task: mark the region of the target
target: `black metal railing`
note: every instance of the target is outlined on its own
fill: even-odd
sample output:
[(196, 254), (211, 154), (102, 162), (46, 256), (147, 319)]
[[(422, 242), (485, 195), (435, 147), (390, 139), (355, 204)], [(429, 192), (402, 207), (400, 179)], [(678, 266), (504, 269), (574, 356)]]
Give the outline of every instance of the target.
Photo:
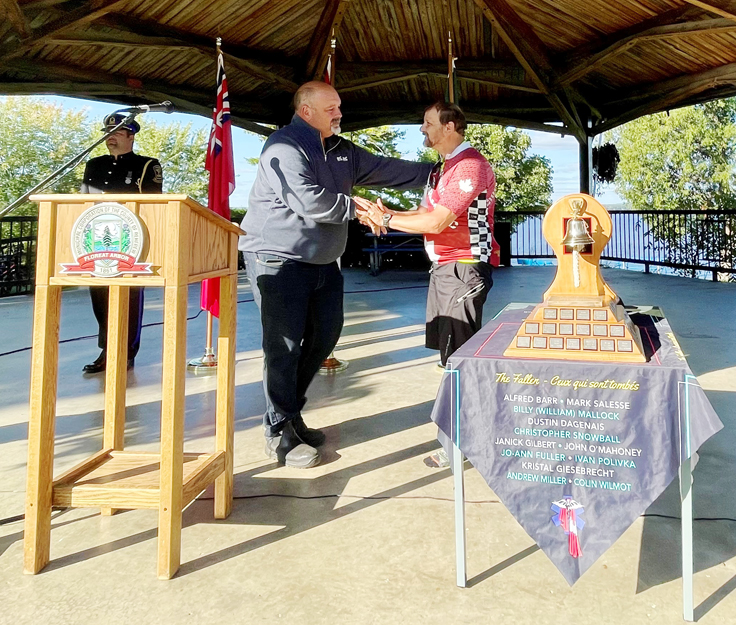
[(0, 219), (0, 297), (27, 293), (32, 290), (34, 282), (37, 230), (37, 216), (13, 216)]
[[(601, 258), (607, 261), (640, 264), (647, 273), (652, 266), (668, 267), (680, 275), (700, 276), (705, 271), (715, 282), (724, 275), (736, 280), (736, 210), (710, 211), (656, 211), (610, 210), (613, 224), (613, 234)], [(0, 218), (0, 297), (26, 293), (32, 290), (35, 270), (37, 219), (34, 215)], [(541, 233), (544, 211), (523, 212), (499, 212), (495, 216), (497, 224), (508, 224), (507, 228), (497, 227), (497, 233), (510, 232), (510, 258), (515, 259), (554, 259), (555, 255)], [(503, 252), (504, 241), (499, 241)]]
[[(706, 271), (716, 282), (722, 273), (733, 279), (736, 275), (736, 210), (670, 211), (649, 210), (645, 211), (615, 210), (610, 212), (612, 220), (612, 238), (601, 255), (601, 260), (640, 264), (649, 273), (651, 266), (669, 267), (681, 275), (696, 277)], [(538, 259), (555, 258), (554, 254), (542, 234), (543, 211), (520, 213), (496, 212), (496, 221), (511, 224), (510, 257), (517, 259)]]

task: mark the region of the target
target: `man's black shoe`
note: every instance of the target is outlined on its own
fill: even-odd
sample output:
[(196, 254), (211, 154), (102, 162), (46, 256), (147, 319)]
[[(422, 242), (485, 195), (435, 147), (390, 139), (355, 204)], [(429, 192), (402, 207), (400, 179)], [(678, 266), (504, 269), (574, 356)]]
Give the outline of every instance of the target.
[(99, 373), (105, 371), (106, 367), (106, 352), (102, 351), (96, 360), (91, 363), (84, 366), (82, 371), (85, 373), (94, 374)]
[[(85, 373), (94, 374), (106, 371), (106, 355), (103, 351), (98, 358), (92, 363), (88, 364), (83, 367), (83, 372)], [(127, 360), (127, 369), (133, 369), (135, 361), (133, 357)]]
[(316, 466), (320, 461), (320, 455), (317, 449), (309, 445), (297, 434), (292, 421), (287, 422), (279, 436), (266, 437), (266, 445), (265, 450), (266, 454), (269, 458), (276, 459), (279, 463), (291, 468), (310, 468)]
[(307, 427), (301, 416), (297, 416), (293, 422), (295, 430), (301, 439), (307, 444), (313, 447), (321, 447), (325, 442), (326, 438), (323, 432), (317, 429), (312, 429)]

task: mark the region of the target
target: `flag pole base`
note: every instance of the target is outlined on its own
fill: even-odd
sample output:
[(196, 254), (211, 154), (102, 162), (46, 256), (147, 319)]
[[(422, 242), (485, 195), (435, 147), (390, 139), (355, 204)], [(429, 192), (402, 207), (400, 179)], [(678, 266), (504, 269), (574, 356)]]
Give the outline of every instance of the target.
[(215, 375), (217, 372), (218, 363), (217, 358), (212, 348), (205, 348), (205, 354), (200, 358), (190, 360), (187, 364), (187, 369), (197, 375)]
[(328, 375), (338, 373), (347, 369), (349, 365), (349, 361), (345, 360), (341, 360), (335, 357), (334, 353), (324, 360), (319, 370), (319, 374)]

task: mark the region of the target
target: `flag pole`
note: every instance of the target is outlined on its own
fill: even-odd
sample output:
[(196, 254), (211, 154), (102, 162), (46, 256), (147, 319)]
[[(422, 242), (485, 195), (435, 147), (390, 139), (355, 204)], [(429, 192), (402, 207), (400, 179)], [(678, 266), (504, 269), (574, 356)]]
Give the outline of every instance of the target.
[[(217, 373), (218, 360), (213, 347), (213, 321), (214, 315), (209, 311), (207, 311), (206, 342), (204, 354), (201, 358), (192, 359), (187, 364), (187, 369), (198, 375), (208, 375)], [(221, 38), (217, 36), (216, 43), (216, 59), (221, 52)]]
[(453, 54), (452, 37), (451, 32), (448, 31), (448, 98), (450, 103), (455, 103), (454, 80), (454, 63), (455, 59)]
[[(333, 350), (328, 357), (323, 362), (319, 370), (320, 374), (334, 374), (346, 370), (350, 363), (346, 360), (341, 360), (336, 357)], [(328, 58), (329, 66), (329, 70), (327, 76), (330, 84), (335, 88), (336, 66), (336, 38), (334, 29), (333, 29), (330, 43), (331, 47), (331, 52)], [(340, 259), (337, 259), (338, 266), (340, 269)]]
[(330, 75), (329, 73), (330, 84), (335, 88), (336, 64), (336, 38), (334, 28), (333, 28), (331, 40), (330, 68)]

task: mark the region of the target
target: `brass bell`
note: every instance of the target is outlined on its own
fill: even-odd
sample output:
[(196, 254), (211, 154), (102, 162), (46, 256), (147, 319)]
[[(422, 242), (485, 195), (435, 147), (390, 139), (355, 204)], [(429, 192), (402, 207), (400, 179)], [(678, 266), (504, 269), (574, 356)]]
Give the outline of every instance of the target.
[(587, 224), (583, 219), (572, 217), (567, 224), (567, 231), (562, 244), (581, 251), (586, 246), (594, 243), (595, 241), (589, 233)]
[(562, 244), (570, 247), (574, 250), (581, 251), (588, 245), (596, 243), (589, 232), (587, 224), (581, 217), (585, 205), (582, 199), (577, 198), (571, 201), (571, 211), (573, 216), (568, 220), (566, 232)]

